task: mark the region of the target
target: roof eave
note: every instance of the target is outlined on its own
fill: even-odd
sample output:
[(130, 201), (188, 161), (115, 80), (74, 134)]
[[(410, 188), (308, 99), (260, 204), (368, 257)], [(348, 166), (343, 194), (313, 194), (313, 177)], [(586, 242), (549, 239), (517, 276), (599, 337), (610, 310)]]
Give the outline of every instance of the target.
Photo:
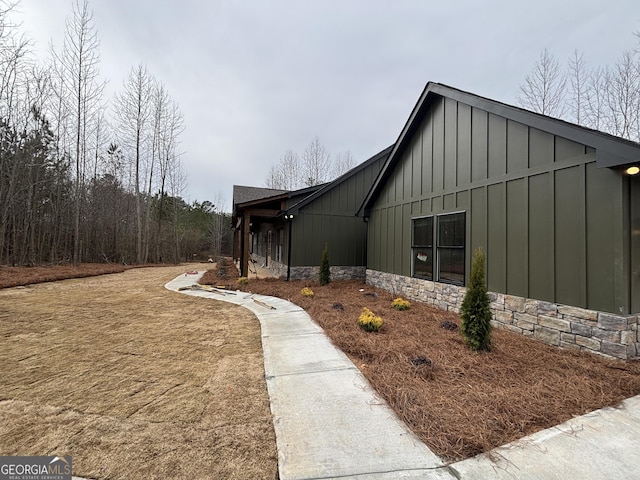
[(356, 215), (360, 217), (368, 216), (373, 202), (389, 173), (389, 167), (395, 163), (399, 152), (403, 150), (411, 133), (416, 127), (416, 120), (421, 119), (425, 110), (429, 105), (429, 98), (435, 95), (452, 99), (523, 124), (591, 147), (596, 150), (596, 165), (600, 168), (613, 168), (640, 163), (640, 144), (638, 143), (551, 117), (546, 116), (450, 87), (446, 85), (433, 82), (428, 82), (414, 107), (382, 169), (364, 200)]

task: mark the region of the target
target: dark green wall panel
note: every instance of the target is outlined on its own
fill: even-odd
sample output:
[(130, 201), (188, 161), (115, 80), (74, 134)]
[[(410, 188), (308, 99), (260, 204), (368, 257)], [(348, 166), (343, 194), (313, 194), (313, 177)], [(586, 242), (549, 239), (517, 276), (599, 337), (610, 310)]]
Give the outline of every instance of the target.
[(407, 276), (411, 276), (411, 257), (410, 250), (412, 238), (411, 211), (411, 204), (404, 204), (402, 207), (402, 213), (401, 228), (403, 233), (402, 253), (402, 263), (401, 274)]
[(449, 190), (456, 187), (457, 173), (457, 101), (450, 99), (445, 99), (445, 116), (444, 139), (444, 159), (443, 163), (444, 183), (445, 190)]
[(488, 133), (488, 113), (481, 110), (472, 108), (472, 127), (471, 150), (472, 154), (471, 159), (471, 178), (472, 182), (479, 181), (486, 179), (487, 173), (487, 157), (488, 149), (487, 145)]
[(556, 291), (555, 301), (563, 304), (586, 307), (586, 291), (584, 287), (585, 269), (585, 203), (583, 165), (556, 171), (555, 178), (555, 284)]
[(444, 159), (444, 138), (445, 110), (443, 101), (440, 101), (436, 103), (435, 102), (432, 114), (433, 129), (433, 149), (432, 192), (442, 192), (444, 185), (444, 167), (443, 163)]
[(394, 243), (393, 266), (393, 272), (398, 274), (402, 273), (402, 259), (405, 252), (403, 251), (409, 247), (405, 245), (403, 241), (403, 230), (404, 232), (403, 223), (402, 206), (396, 206), (394, 209), (394, 223), (392, 228), (394, 235)]
[(456, 195), (456, 209), (459, 210), (468, 210), (470, 205), (469, 204), (469, 192), (470, 191), (467, 190), (459, 192)]
[(488, 126), (489, 130), (488, 156), (488, 173), (490, 178), (494, 178), (506, 174), (506, 119), (489, 113), (489, 122)]
[(431, 208), (430, 210), (435, 213), (439, 213), (443, 212), (444, 209), (443, 204), (443, 197), (441, 196), (437, 196), (432, 198), (431, 204)]
[(631, 240), (631, 308), (630, 313), (640, 313), (640, 176), (637, 175), (629, 179), (630, 183), (630, 218)]
[(529, 128), (529, 167), (540, 167), (552, 164), (554, 160), (554, 137), (550, 134), (533, 128)]
[(487, 266), (487, 277), (488, 281), (487, 285), (490, 291), (502, 292), (506, 291), (506, 237), (505, 198), (505, 183), (499, 183), (487, 187)]
[(367, 240), (367, 267), (373, 269), (380, 270), (381, 268), (380, 262), (382, 249), (384, 245), (381, 238), (382, 229), (380, 224), (381, 214), (382, 210), (377, 210), (371, 211), (371, 215), (368, 221)]
[(471, 178), (471, 131), (472, 127), (471, 120), (471, 107), (462, 103), (458, 104), (457, 145), (457, 178), (456, 182), (458, 186), (469, 185)]
[(387, 210), (387, 216), (386, 233), (387, 237), (386, 241), (387, 245), (387, 251), (383, 254), (386, 258), (383, 259), (383, 263), (385, 266), (385, 271), (395, 273), (394, 269), (393, 260), (395, 253), (395, 237), (394, 228), (395, 224), (394, 207), (388, 207)]
[(607, 310), (614, 307), (613, 302), (615, 295), (615, 273), (614, 269), (615, 257), (615, 252), (612, 234), (615, 228), (615, 219), (613, 212), (621, 207), (619, 199), (614, 193), (620, 189), (620, 176), (609, 170), (598, 169), (595, 163), (586, 165), (586, 206), (588, 213), (586, 225), (587, 273), (586, 279), (588, 295), (588, 307), (597, 310)]
[(443, 196), (443, 211), (448, 212), (446, 211), (451, 211), (456, 210), (456, 195), (453, 193), (449, 194), (447, 194)]
[(554, 237), (553, 206), (553, 178), (550, 172), (529, 177), (529, 223), (528, 227), (529, 235), (529, 249), (528, 253), (529, 267), (529, 297), (554, 302), (554, 246), (553, 241)]
[(527, 253), (528, 239), (527, 192), (525, 178), (507, 182), (507, 197), (506, 201), (507, 217), (506, 221), (507, 233), (506, 251), (507, 255), (506, 262), (506, 290), (508, 294), (527, 297), (528, 291), (527, 285), (528, 273)]
[(528, 165), (528, 153), (529, 147), (528, 143), (529, 137), (529, 131), (528, 127), (520, 123), (508, 120), (507, 125), (507, 173), (511, 173), (524, 172)]
[(579, 157), (585, 154), (585, 146), (561, 137), (555, 137), (555, 161), (559, 162)]
[(475, 188), (471, 190), (471, 199), (470, 218), (467, 219), (467, 224), (471, 226), (471, 248), (474, 249), (481, 246), (487, 253), (487, 207), (486, 188), (482, 187), (480, 188)]
[(415, 135), (412, 147), (412, 158), (411, 167), (412, 175), (411, 198), (418, 198), (422, 192), (421, 180), (422, 182), (422, 136), (420, 131)]
[(422, 132), (422, 153), (423, 157), (422, 162), (422, 195), (428, 195), (432, 192), (433, 162), (433, 126), (431, 120), (431, 113), (424, 119), (426, 120)]

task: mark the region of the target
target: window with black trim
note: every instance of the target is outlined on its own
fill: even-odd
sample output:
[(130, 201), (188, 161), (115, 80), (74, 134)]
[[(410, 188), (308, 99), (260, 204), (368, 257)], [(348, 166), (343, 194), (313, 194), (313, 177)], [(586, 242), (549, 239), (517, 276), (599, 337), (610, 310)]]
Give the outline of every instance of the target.
[(441, 282), (464, 285), (465, 275), (465, 212), (442, 215), (437, 216), (437, 280)]
[(413, 236), (412, 249), (413, 275), (416, 277), (433, 280), (433, 245), (434, 217), (429, 217), (419, 218), (413, 220)]

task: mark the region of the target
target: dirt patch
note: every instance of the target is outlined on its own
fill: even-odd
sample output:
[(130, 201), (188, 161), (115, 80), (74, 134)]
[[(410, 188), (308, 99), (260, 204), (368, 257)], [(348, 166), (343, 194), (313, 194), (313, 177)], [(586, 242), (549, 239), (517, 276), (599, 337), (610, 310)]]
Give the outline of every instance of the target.
[(161, 478), (225, 478), (230, 479), (277, 478), (277, 451), (264, 375), (259, 322), (253, 314), (237, 306), (167, 291), (162, 285), (187, 270), (208, 268), (205, 264), (174, 267), (135, 269), (117, 274), (0, 290), (0, 452), (4, 455), (35, 455), (72, 454), (75, 475), (96, 479)]
[[(457, 316), (414, 301), (408, 311), (391, 309), (392, 294), (354, 281), (336, 281), (322, 287), (316, 282), (266, 280), (251, 280), (244, 290), (287, 299), (303, 307), (325, 331), (335, 345), (342, 349), (367, 378), (376, 390), (405, 422), (435, 453), (448, 460), (464, 459), (602, 407), (616, 404), (626, 398), (640, 394), (640, 362), (621, 362), (585, 353), (561, 350), (504, 330), (493, 330), (493, 351), (476, 354), (465, 347), (458, 331), (460, 320)], [(384, 323), (379, 333), (366, 333), (355, 322), (365, 306), (384, 319)], [(299, 293), (304, 286), (312, 287), (314, 297), (305, 297)]]

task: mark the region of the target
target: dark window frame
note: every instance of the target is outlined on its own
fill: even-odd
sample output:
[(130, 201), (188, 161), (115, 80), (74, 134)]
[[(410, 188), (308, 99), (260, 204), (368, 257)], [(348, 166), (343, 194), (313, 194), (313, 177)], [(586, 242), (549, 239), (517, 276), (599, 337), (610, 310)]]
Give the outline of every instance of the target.
[[(429, 215), (420, 217), (412, 218), (412, 245), (411, 243), (412, 259), (411, 268), (413, 277), (424, 279), (431, 281), (434, 281), (434, 253), (435, 251), (434, 236), (435, 215)], [(430, 229), (430, 242), (416, 243), (416, 223), (424, 220), (430, 220), (431, 224)], [(416, 263), (417, 255), (425, 252), (430, 261), (430, 275), (425, 275), (416, 273)]]
[[(443, 283), (464, 286), (466, 274), (466, 211), (455, 211), (436, 215), (435, 236), (436, 234), (436, 281)], [(449, 231), (455, 238), (444, 240), (442, 231), (443, 219), (450, 219), (455, 216), (460, 217), (462, 225)], [(456, 272), (454, 269), (444, 270), (443, 259), (445, 256), (452, 258), (457, 255), (459, 264)], [(447, 267), (453, 266), (454, 259)], [(460, 251), (462, 254), (460, 258)]]

